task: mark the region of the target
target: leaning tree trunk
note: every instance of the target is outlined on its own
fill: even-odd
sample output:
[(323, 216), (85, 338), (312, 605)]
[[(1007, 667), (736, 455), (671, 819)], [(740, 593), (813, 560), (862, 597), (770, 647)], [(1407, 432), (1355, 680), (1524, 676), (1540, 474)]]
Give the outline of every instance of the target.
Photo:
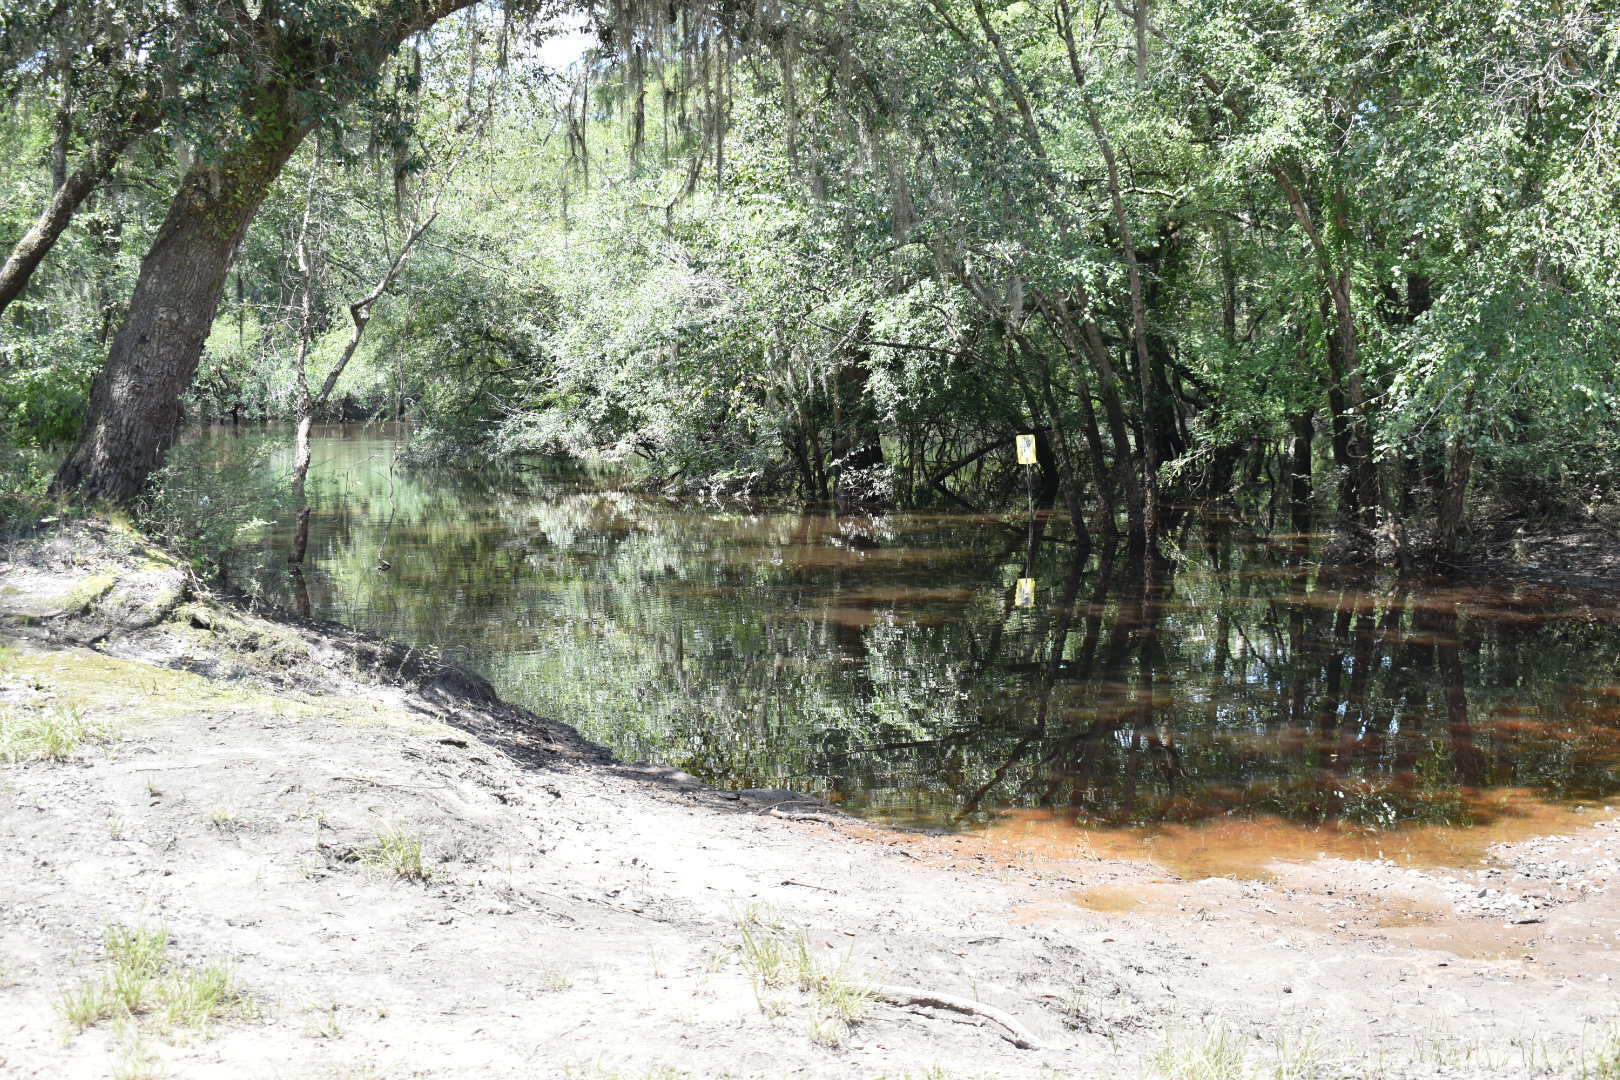
[(315, 263), (311, 253), (310, 234), (314, 214), (316, 186), (320, 171), (319, 144), (311, 170), (296, 246), (296, 254), (301, 283), (298, 344), (295, 369), (298, 395), (292, 492), (296, 514), (295, 534), (289, 563), (303, 564), (308, 544), (310, 513), (307, 497), (307, 479), (312, 460), (311, 429), (316, 404), (308, 383), (308, 360), (314, 333)]
[(256, 60), (268, 60), (266, 81), (250, 87), (234, 111), (241, 139), (228, 141), (215, 160), (189, 169), (143, 262), (125, 321), (114, 340), (105, 368), (92, 387), (89, 412), (77, 444), (58, 472), (51, 489), (85, 502), (99, 500), (126, 503), (138, 496), (176, 435), (182, 415), (180, 399), (195, 373), (224, 285), (229, 264), (249, 224), (286, 161), (319, 118), (310, 111), (312, 101), (330, 109), (345, 103), (341, 97), (326, 97), (329, 73), (340, 63), (351, 94), (368, 81), (403, 40), (476, 0), (369, 0), (364, 17), (335, 37), (294, 17), (290, 10), (266, 3), (258, 18), (243, 21)]
[(55, 476), (53, 491), (74, 493), (80, 500), (128, 503), (138, 496), (175, 438), (182, 418), (180, 399), (194, 375), (223, 290), (229, 265), (248, 225), (285, 162), (308, 131), (308, 123), (294, 122), (284, 100), (259, 110), (256, 133), (216, 163), (194, 165), (182, 181), (163, 224), (143, 262), (124, 323), (113, 342), (105, 368), (93, 383), (88, 416), (77, 445)]
[(312, 459), (311, 428), (315, 412), (328, 403), (338, 382), (359, 347), (376, 303), (393, 285), (409, 257), (437, 218), (439, 201), (448, 188), (454, 164), (434, 198), (425, 219), (415, 224), (381, 278), (367, 295), (350, 305), (351, 333), (344, 350), (327, 375), (318, 392), (310, 392), (307, 364), (313, 337), (314, 310), (313, 306), (314, 264), (308, 242), (314, 197), (313, 184), (318, 172), (311, 170), (312, 189), (306, 196), (306, 206), (298, 241), (298, 258), (303, 277), (300, 323), (300, 340), (296, 360), (298, 407), (292, 494), (296, 508), (295, 536), (289, 562), (302, 565), (307, 551), (311, 515), (306, 486)]
[(152, 130), (156, 123), (156, 112), (143, 112), (93, 147), (78, 169), (64, 177), (47, 205), (33, 225), (15, 245), (0, 271), (0, 314), (23, 291), (33, 273), (44, 259), (67, 226), (81, 203), (109, 174), (129, 144)]

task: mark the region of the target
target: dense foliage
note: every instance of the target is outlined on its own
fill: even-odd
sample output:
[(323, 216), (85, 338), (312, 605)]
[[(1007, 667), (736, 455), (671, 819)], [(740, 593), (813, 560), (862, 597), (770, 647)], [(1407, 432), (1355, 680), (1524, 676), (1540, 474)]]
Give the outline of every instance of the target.
[[(1606, 6), (1586, 1), (1313, 4), (1302, 0), (1138, 0), (1136, 7), (1055, 0), (835, 0), (813, 5), (615, 0), (582, 13), (493, 5), (427, 5), (402, 47), (375, 63), (341, 43), (372, 37), (392, 6), (326, 5), (308, 31), (340, 74), (298, 106), (309, 128), (239, 245), (188, 401), (192, 418), (284, 418), (297, 414), (300, 363), (317, 382), (350, 338), (349, 308), (379, 279), (430, 194), (438, 214), (384, 296), (325, 414), (330, 418), (409, 417), (423, 459), (559, 453), (624, 460), (670, 489), (862, 502), (988, 504), (1027, 496), (1010, 440), (1034, 429), (1042, 449), (1032, 497), (1066, 509), (1077, 533), (1152, 533), (1188, 499), (1236, 497), (1305, 527), (1327, 505), (1363, 550), (1453, 558), (1469, 492), (1517, 512), (1566, 511), (1614, 493), (1620, 256), (1620, 29)], [(253, 49), (210, 45), (234, 31), (157, 5), (116, 4), (120, 17), (52, 23), (49, 6), (5, 24), (9, 115), (0, 126), (0, 240), (18, 241), (64, 183), (65, 164), (139, 125), (2, 322), (4, 435), (15, 446), (55, 446), (72, 434), (175, 187), (243, 122)], [(580, 49), (546, 48), (546, 33), (561, 29)]]

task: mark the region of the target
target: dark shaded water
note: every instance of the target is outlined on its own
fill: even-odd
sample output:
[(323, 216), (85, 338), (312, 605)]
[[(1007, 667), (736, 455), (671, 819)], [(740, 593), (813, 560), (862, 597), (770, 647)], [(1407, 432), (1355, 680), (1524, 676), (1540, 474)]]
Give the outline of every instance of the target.
[[(1499, 584), (1412, 586), (1310, 566), (1296, 538), (1258, 538), (1224, 522), (1196, 520), (1177, 532), (1154, 578), (1124, 554), (1077, 563), (1067, 544), (1029, 544), (1022, 522), (949, 513), (843, 517), (693, 506), (609, 490), (588, 474), (563, 467), (462, 476), (407, 471), (393, 464), (397, 438), (378, 429), (318, 429), (308, 602), (313, 613), (438, 649), (484, 672), (509, 699), (572, 723), (625, 758), (675, 765), (719, 786), (782, 786), (822, 794), (863, 815), (933, 824), (1015, 819), (1141, 831), (1213, 821), (1258, 820), (1343, 833), (1400, 827), (1489, 825), (1532, 806), (1600, 799), (1620, 789), (1620, 614), (1607, 600)], [(279, 528), (238, 561), (272, 601), (294, 607)], [(1014, 581), (1036, 578), (1035, 606), (1014, 607)]]

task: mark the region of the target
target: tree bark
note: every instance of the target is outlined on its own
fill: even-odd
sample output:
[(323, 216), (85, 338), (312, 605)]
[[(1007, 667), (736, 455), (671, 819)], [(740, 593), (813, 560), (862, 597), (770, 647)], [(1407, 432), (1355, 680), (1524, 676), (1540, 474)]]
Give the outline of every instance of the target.
[(1289, 485), (1291, 520), (1295, 532), (1305, 534), (1311, 530), (1313, 513), (1312, 474), (1312, 448), (1314, 429), (1314, 410), (1308, 410), (1293, 418), (1290, 450)]
[(1147, 0), (1134, 0), (1131, 12), (1133, 23), (1136, 71), (1136, 85), (1139, 89), (1146, 86), (1148, 67), (1148, 50), (1147, 37), (1149, 17)]
[(247, 227), (280, 170), (311, 125), (293, 122), (288, 101), (266, 101), (256, 132), (216, 165), (195, 164), (186, 174), (142, 266), (124, 324), (115, 337), (106, 366), (93, 383), (88, 418), (76, 446), (56, 475), (52, 490), (86, 501), (130, 502), (139, 495), (176, 436), (182, 416), (180, 398), (193, 377), (223, 289), (230, 262)]
[[(1453, 436), (1450, 448), (1445, 483), (1438, 512), (1436, 555), (1442, 564), (1452, 564), (1455, 559), (1466, 506), (1466, 493), (1475, 453), (1465, 430)], [(1469, 388), (1463, 407), (1463, 417), (1465, 424), (1474, 409), (1475, 389)]]
[(1126, 268), (1131, 304), (1133, 337), (1138, 367), (1141, 401), (1143, 475), (1142, 486), (1142, 541), (1151, 549), (1156, 542), (1159, 529), (1158, 451), (1154, 417), (1153, 367), (1147, 340), (1147, 324), (1141, 273), (1123, 195), (1116, 159), (1111, 142), (1089, 98), (1085, 103), (1086, 116), (1104, 160), (1112, 206)]
[(57, 42), (59, 73), (59, 90), (58, 107), (53, 124), (53, 142), (51, 160), (53, 190), (61, 188), (66, 183), (68, 154), (73, 132), (74, 72), (70, 59), (74, 46), (69, 34), (63, 33)]
[(182, 415), (180, 399), (192, 379), (224, 287), (227, 271), (248, 225), (291, 154), (320, 118), (308, 108), (340, 54), (346, 75), (358, 88), (408, 36), (471, 4), (474, 0), (376, 0), (370, 15), (339, 40), (331, 40), (267, 6), (255, 29), (271, 60), (264, 81), (247, 90), (234, 113), (241, 136), (228, 142), (213, 161), (193, 165), (182, 179), (165, 220), (143, 262), (124, 323), (114, 339), (105, 368), (93, 384), (87, 418), (77, 444), (56, 475), (51, 490), (85, 502), (131, 503), (142, 491), (177, 434)]

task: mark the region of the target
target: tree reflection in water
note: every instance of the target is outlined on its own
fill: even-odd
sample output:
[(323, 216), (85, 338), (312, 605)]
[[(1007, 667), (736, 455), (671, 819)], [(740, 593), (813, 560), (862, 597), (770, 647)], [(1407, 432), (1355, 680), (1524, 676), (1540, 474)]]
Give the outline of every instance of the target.
[[(1232, 814), (1371, 828), (1475, 824), (1497, 812), (1481, 790), (1527, 787), (1550, 799), (1592, 799), (1620, 789), (1620, 690), (1613, 684), (1620, 629), (1607, 599), (1491, 582), (1421, 584), (1315, 566), (1296, 537), (1262, 538), (1209, 515), (1187, 514), (1155, 565), (1126, 550), (1086, 552), (994, 517), (944, 513), (849, 517), (690, 506), (604, 488), (590, 473), (560, 467), (460, 475), (399, 470), (390, 435), (331, 428), (317, 433), (314, 531), (303, 582), (290, 581), (276, 558), (258, 559), (260, 585), (273, 600), (439, 649), (484, 671), (509, 698), (570, 722), (627, 758), (672, 763), (721, 786), (783, 786), (822, 793), (865, 815), (940, 825), (983, 821), (1008, 808), (1042, 809), (1096, 827), (1195, 822)], [(1039, 582), (1035, 608), (1015, 608), (1012, 588), (1027, 566)], [(275, 529), (255, 542), (279, 550), (285, 531)]]

